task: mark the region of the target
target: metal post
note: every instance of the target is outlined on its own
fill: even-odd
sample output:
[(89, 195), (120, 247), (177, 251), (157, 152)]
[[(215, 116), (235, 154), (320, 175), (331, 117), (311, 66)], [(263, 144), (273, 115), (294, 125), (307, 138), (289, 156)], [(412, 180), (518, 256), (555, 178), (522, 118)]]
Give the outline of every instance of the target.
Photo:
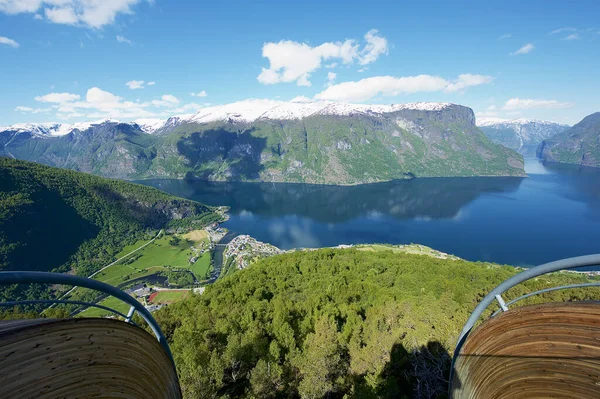
[(131, 322), (131, 320), (135, 312), (135, 307), (133, 306), (132, 305), (128, 313), (126, 318), (125, 319), (126, 322)]
[(505, 303), (501, 295), (495, 295), (495, 297), (499, 304), (503, 312), (505, 312), (509, 310)]

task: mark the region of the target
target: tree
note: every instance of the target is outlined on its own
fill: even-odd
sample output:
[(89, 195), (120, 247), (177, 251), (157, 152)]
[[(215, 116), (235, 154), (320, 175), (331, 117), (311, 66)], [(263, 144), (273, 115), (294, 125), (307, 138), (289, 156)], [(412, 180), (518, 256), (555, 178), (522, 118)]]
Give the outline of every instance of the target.
[(345, 375), (346, 367), (342, 359), (342, 351), (337, 339), (337, 328), (335, 322), (332, 317), (324, 316), (319, 319), (315, 325), (315, 332), (307, 336), (304, 345), (304, 350), (299, 363), (299, 368), (302, 378), (298, 388), (301, 398), (305, 399), (320, 398), (331, 392), (335, 392), (338, 377)]

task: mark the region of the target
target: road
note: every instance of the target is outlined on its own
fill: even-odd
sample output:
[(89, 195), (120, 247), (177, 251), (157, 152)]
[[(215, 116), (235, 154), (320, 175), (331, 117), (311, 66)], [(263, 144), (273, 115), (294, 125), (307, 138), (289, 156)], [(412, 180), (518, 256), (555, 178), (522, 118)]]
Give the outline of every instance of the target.
[[(92, 278), (101, 272), (117, 263), (150, 244), (156, 240), (164, 232), (162, 228), (157, 235), (152, 239), (143, 245), (125, 255), (111, 263), (103, 267), (97, 271), (88, 276), (88, 278)], [(75, 286), (68, 291), (59, 298), (60, 299), (64, 298), (72, 292), (79, 287)], [(53, 308), (55, 304), (51, 304), (47, 309)]]

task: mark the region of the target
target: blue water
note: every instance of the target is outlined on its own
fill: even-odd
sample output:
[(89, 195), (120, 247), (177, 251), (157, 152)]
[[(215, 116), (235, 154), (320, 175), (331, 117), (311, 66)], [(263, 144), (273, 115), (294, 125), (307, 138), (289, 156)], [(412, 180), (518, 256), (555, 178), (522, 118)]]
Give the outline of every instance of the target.
[(419, 179), (348, 187), (276, 183), (224, 183), (172, 180), (152, 180), (142, 182), (179, 196), (196, 200), (211, 205), (228, 205), (231, 217), (223, 226), (235, 233), (246, 234), (284, 249), (303, 247), (317, 247), (359, 243), (422, 244), (468, 259), (524, 266), (531, 266), (562, 258), (600, 252), (600, 169), (559, 165), (543, 165), (534, 159), (526, 159), (527, 178), (449, 178)]

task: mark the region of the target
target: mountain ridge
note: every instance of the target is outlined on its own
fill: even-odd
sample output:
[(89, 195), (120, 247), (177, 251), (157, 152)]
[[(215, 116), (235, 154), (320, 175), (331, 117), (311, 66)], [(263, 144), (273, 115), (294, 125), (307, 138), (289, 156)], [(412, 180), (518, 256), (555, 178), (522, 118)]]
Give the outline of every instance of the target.
[(576, 164), (583, 166), (600, 167), (600, 111), (587, 116), (571, 128), (549, 139), (542, 142), (537, 149), (537, 156), (544, 161), (562, 163)]
[(67, 134), (76, 129), (84, 130), (92, 126), (108, 122), (135, 124), (148, 134), (166, 127), (172, 127), (182, 123), (208, 123), (220, 121), (230, 121), (251, 123), (259, 119), (284, 120), (301, 119), (313, 115), (348, 115), (354, 113), (365, 113), (380, 114), (391, 113), (403, 109), (438, 111), (450, 106), (459, 104), (427, 102), (419, 102), (400, 104), (380, 105), (354, 104), (329, 101), (289, 102), (259, 99), (251, 99), (222, 105), (206, 107), (193, 114), (174, 115), (166, 119), (156, 118), (141, 118), (130, 121), (121, 121), (111, 118), (76, 123), (72, 124), (52, 122), (36, 123), (19, 123), (0, 128), (0, 132), (12, 130), (32, 130), (57, 125), (55, 129), (48, 128), (48, 135), (62, 135)]
[(533, 119), (521, 118), (511, 120), (499, 118), (482, 118), (477, 120), (477, 125), (484, 134), (494, 142), (516, 151), (525, 155), (533, 155), (537, 147), (542, 141), (562, 132), (570, 127), (556, 122)]
[(464, 106), (447, 103), (419, 103), (384, 105), (360, 105), (328, 102), (290, 103), (261, 100), (248, 101), (206, 108), (195, 114), (175, 116), (164, 120), (148, 119), (125, 123), (109, 120), (77, 124), (54, 130), (68, 133), (59, 136), (19, 130), (0, 131), (0, 154), (16, 158), (123, 179), (168, 178), (182, 178), (221, 181), (301, 182), (321, 184), (360, 184), (419, 177), (464, 176), (524, 176), (523, 159), (517, 154), (489, 141), (475, 125), (474, 110)]

